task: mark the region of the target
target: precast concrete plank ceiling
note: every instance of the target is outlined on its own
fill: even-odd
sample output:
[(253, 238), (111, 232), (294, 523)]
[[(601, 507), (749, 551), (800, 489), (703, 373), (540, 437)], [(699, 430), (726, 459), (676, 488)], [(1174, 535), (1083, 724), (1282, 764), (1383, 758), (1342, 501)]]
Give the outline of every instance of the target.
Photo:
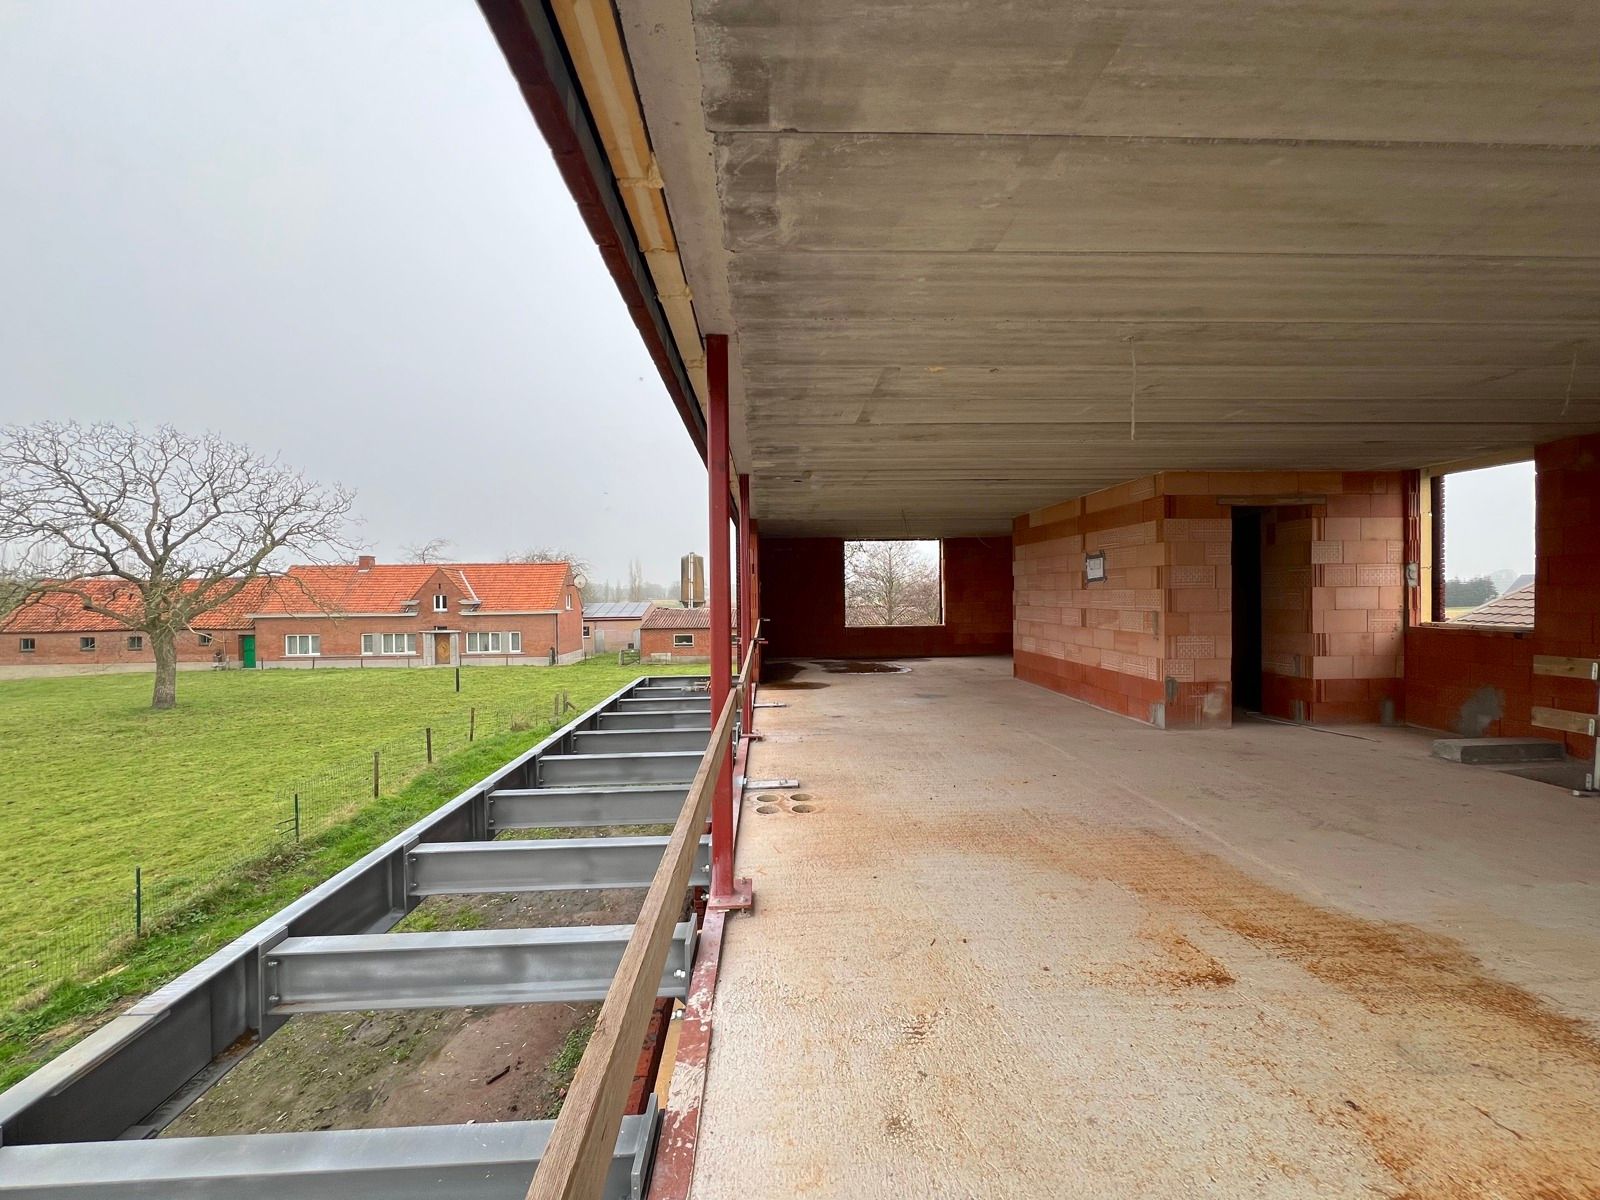
[(703, 330), (735, 335), (735, 451), (754, 476), (755, 512), (770, 533), (948, 534), (1004, 531), (1015, 514), (1157, 469), (1393, 469), (1437, 463), (1600, 428), (1600, 9), (1590, 0), (1428, 0), (1402, 5), (1294, 0), (1190, 0), (1134, 4), (936, 0), (882, 5), (843, 0), (619, 0), (628, 51)]

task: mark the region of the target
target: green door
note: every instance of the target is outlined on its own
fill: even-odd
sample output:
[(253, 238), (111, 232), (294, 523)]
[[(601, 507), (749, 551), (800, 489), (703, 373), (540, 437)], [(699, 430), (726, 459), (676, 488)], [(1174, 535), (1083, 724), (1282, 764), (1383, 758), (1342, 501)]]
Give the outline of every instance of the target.
[(254, 635), (241, 635), (240, 644), (241, 663), (244, 668), (249, 669), (256, 667), (256, 639)]

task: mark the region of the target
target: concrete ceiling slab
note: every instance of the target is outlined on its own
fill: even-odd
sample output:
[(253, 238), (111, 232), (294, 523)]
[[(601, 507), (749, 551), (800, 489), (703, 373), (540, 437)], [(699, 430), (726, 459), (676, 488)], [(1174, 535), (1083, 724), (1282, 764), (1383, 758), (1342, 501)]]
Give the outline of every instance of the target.
[(1007, 530), (1012, 515), (1156, 469), (1394, 469), (1527, 445), (1600, 426), (1600, 26), (1589, 4), (1554, 0), (1431, 0), (1399, 9), (1316, 0), (1197, 0), (1141, 6), (1030, 0), (928, 0), (910, 8), (828, 0), (618, 0), (643, 106), (694, 285), (738, 340), (736, 455), (754, 474), (755, 513), (770, 532), (934, 535)]

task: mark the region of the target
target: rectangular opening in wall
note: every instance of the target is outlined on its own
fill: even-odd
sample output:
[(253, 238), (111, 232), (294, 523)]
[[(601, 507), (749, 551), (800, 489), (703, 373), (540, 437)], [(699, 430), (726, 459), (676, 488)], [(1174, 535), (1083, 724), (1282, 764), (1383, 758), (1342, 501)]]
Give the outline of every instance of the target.
[(845, 627), (932, 626), (943, 624), (942, 542), (931, 540), (877, 540), (873, 541), (846, 541), (844, 547)]
[(1431, 500), (1435, 533), (1433, 572), (1434, 621), (1531, 630), (1534, 624), (1535, 464), (1523, 461), (1491, 467), (1435, 475)]

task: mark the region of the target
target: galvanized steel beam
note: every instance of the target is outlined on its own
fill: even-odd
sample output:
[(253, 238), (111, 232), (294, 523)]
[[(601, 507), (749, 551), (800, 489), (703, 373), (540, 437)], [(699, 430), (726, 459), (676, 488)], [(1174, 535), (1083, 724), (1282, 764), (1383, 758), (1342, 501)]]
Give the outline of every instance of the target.
[[(193, 1197), (220, 1200), (417, 1200), (521, 1200), (547, 1145), (554, 1121), (513, 1122), (120, 1141), (0, 1148), (0, 1200), (164, 1200)], [(623, 1118), (602, 1195), (607, 1200), (641, 1200), (657, 1124), (653, 1097), (645, 1113)]]
[[(268, 1012), (285, 1017), (300, 1013), (433, 1008), (596, 1000), (604, 998), (632, 931), (631, 925), (287, 938), (264, 952), (262, 978)], [(690, 920), (678, 925), (658, 996), (682, 998), (692, 960), (695, 926)]]
[(509, 789), (492, 792), (488, 798), (489, 827), (492, 832), (530, 828), (565, 828), (673, 824), (687, 799), (687, 784), (609, 787), (558, 787), (535, 789)]
[(546, 756), (539, 761), (539, 781), (547, 785), (571, 784), (687, 783), (693, 780), (704, 750), (694, 750), (624, 754), (591, 754)]
[(655, 728), (627, 730), (602, 729), (574, 732), (572, 740), (573, 752), (579, 754), (622, 754), (682, 750), (690, 750), (702, 755), (709, 741), (709, 730)]
[(618, 730), (695, 729), (708, 736), (711, 728), (709, 711), (651, 708), (632, 711), (602, 713), (597, 720), (598, 728), (602, 730)]
[[(668, 837), (630, 837), (505, 841), (471, 844), (422, 844), (408, 855), (409, 891), (414, 896), (648, 887), (660, 863)], [(689, 886), (709, 885), (709, 840), (702, 838)]]

